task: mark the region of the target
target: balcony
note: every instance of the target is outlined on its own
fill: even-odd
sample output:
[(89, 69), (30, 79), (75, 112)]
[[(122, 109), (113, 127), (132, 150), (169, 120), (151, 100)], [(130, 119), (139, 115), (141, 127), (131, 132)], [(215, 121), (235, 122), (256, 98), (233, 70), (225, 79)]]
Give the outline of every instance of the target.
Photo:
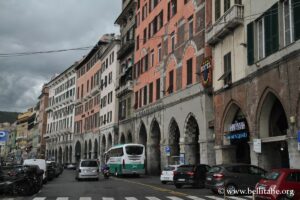
[(131, 91), (133, 91), (133, 81), (127, 81), (125, 85), (123, 85), (116, 89), (116, 95), (118, 98), (126, 94)]
[(91, 93), (92, 96), (94, 96), (100, 92), (100, 87), (101, 86), (97, 85), (95, 86), (94, 86), (90, 93)]
[(217, 43), (223, 38), (227, 35), (231, 33), (231, 31), (240, 25), (243, 24), (244, 19), (244, 6), (242, 5), (233, 5), (230, 9), (225, 12), (223, 16), (221, 16), (211, 27), (210, 26), (206, 32), (206, 41), (208, 44), (213, 45)]
[(121, 59), (125, 56), (131, 52), (133, 52), (135, 44), (133, 40), (131, 41), (127, 41), (126, 43), (122, 44), (120, 49), (117, 54), (117, 58), (120, 60)]

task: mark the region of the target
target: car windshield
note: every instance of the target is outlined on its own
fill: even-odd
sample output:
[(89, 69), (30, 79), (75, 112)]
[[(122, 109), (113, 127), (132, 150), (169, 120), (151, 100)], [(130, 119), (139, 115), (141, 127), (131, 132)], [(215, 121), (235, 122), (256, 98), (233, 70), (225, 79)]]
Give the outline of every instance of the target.
[(164, 168), (163, 171), (171, 171), (175, 170), (175, 167), (171, 166), (168, 166)]
[(143, 147), (137, 146), (127, 146), (126, 149), (126, 153), (129, 155), (142, 155), (143, 151)]
[(98, 167), (98, 165), (96, 161), (82, 161), (81, 163), (81, 167)]
[(269, 180), (277, 180), (280, 175), (280, 173), (276, 171), (272, 171), (274, 172), (267, 173), (264, 178), (264, 179)]
[(215, 167), (217, 166), (210, 168), (211, 169), (207, 172), (210, 173), (215, 173), (220, 172), (221, 168), (219, 167)]
[(194, 166), (182, 166), (178, 168), (177, 171), (182, 172), (194, 171)]

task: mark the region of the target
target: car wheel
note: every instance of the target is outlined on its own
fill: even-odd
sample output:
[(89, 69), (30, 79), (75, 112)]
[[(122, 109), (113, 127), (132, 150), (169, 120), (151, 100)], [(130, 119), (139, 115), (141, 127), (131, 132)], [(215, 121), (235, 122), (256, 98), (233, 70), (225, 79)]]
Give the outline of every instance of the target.
[(162, 184), (167, 184), (167, 182), (165, 181), (161, 181)]
[(233, 184), (229, 184), (226, 186), (226, 190), (225, 190), (227, 195), (231, 195), (229, 196), (237, 194), (237, 187)]
[(183, 185), (181, 184), (175, 184), (175, 187), (179, 189), (182, 188)]

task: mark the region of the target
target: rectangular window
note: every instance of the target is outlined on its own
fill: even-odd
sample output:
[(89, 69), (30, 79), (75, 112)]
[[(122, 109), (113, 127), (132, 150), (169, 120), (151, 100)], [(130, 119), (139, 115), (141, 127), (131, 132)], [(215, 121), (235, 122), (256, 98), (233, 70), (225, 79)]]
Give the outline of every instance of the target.
[(229, 9), (231, 5), (230, 6), (230, 1), (232, 0), (224, 0), (224, 13)]
[(156, 82), (156, 100), (159, 100), (160, 98), (160, 79), (157, 79)]
[(138, 107), (138, 98), (139, 100), (138, 96), (138, 92), (135, 92), (135, 103), (134, 108), (137, 109)]
[(216, 21), (220, 18), (221, 14), (221, 4), (220, 0), (215, 0), (215, 21)]
[(143, 93), (144, 91), (143, 100), (144, 101), (143, 104), (144, 106), (147, 105), (147, 93), (148, 95), (147, 90), (147, 84), (144, 88), (144, 89)]
[(224, 79), (224, 85), (227, 85), (232, 83), (232, 79), (231, 64), (231, 52), (230, 52), (224, 56), (224, 73), (225, 75), (223, 81)]
[(173, 31), (171, 34), (171, 51), (173, 52), (175, 48), (175, 35)]
[(172, 18), (175, 14), (176, 16), (177, 10), (177, 0), (171, 0), (171, 10), (172, 16), (171, 14)]
[(139, 107), (142, 107), (142, 91), (144, 90), (140, 89), (139, 94)]
[(153, 82), (149, 84), (149, 103), (152, 103), (153, 101)]
[(253, 22), (252, 22), (247, 25), (247, 53), (248, 65), (252, 65), (254, 62), (254, 35)]
[(194, 28), (193, 17), (192, 15), (189, 19), (188, 24), (189, 22), (189, 38), (190, 40), (193, 36)]
[(293, 25), (294, 29), (294, 40), (296, 40), (300, 39), (300, 8), (299, 3), (300, 5), (300, 0), (293, 0), (292, 4), (293, 10), (293, 19), (294, 23), (293, 21), (294, 27)]
[(144, 33), (143, 36), (144, 34), (143, 40), (143, 44), (145, 44), (147, 40), (147, 28), (145, 28), (143, 32)]
[(278, 3), (276, 3), (265, 13), (264, 18), (264, 22), (265, 42), (265, 56), (268, 56), (277, 51), (278, 51), (279, 47), (279, 42), (278, 15)]
[(169, 85), (168, 92), (169, 94), (173, 93), (174, 78), (174, 70), (173, 70), (169, 72)]
[(291, 0), (285, 0), (283, 4), (283, 13), (284, 31), (284, 38), (285, 46), (290, 44), (293, 40), (292, 22), (292, 13)]
[(193, 80), (192, 81), (193, 71), (193, 60), (192, 58), (188, 60), (187, 61), (187, 85), (188, 85), (192, 84)]
[(258, 30), (257, 36), (258, 34), (257, 41), (257, 45), (258, 49), (257, 54), (258, 60), (262, 59), (264, 56), (264, 37), (265, 39), (264, 34), (264, 18), (260, 19), (257, 23), (257, 32)]
[(162, 58), (162, 54), (161, 45), (160, 43), (158, 46), (158, 62), (160, 63)]
[(137, 36), (136, 41), (136, 50), (140, 49), (139, 48), (139, 39), (140, 41), (139, 36)]
[(151, 67), (155, 66), (154, 65), (154, 50), (151, 50)]

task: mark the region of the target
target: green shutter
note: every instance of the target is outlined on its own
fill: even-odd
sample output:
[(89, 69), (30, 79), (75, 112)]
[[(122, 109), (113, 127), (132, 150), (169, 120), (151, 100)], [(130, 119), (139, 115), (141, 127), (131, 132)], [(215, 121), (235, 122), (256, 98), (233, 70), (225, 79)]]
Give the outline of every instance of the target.
[(278, 20), (278, 5), (277, 3), (271, 7), (265, 14), (264, 18), (265, 32), (265, 56), (268, 56), (277, 51), (278, 51), (279, 47), (279, 39)]
[(247, 25), (247, 55), (248, 65), (252, 65), (254, 62), (254, 31), (253, 26), (254, 28), (253, 24), (254, 26), (253, 22), (252, 22)]
[(300, 0), (293, 0), (292, 7), (293, 5), (293, 9), (294, 25), (294, 30), (295, 40), (296, 40), (300, 39)]

